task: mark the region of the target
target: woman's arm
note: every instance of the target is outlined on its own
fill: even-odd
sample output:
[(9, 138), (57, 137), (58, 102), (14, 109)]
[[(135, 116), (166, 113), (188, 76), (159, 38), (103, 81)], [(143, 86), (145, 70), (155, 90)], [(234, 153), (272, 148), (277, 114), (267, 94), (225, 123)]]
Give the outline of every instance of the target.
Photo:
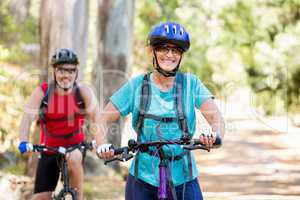
[(111, 144), (104, 144), (106, 143), (108, 130), (107, 126), (111, 123), (115, 122), (116, 121), (120, 118), (121, 114), (120, 113), (114, 105), (110, 102), (105, 106), (105, 107), (103, 111), (100, 112), (97, 118), (97, 128), (98, 130), (96, 135), (95, 136), (96, 141), (98, 146), (97, 149), (97, 154), (100, 158), (104, 159), (108, 159), (112, 157), (113, 157), (114, 153), (112, 149), (109, 151)]
[[(215, 135), (221, 137), (222, 141), (224, 140), (225, 132), (225, 123), (223, 118), (216, 104), (213, 99), (208, 99), (201, 105), (200, 110), (203, 115), (211, 127), (213, 132), (214, 132), (218, 135)], [(210, 141), (209, 143), (211, 143)], [(214, 143), (214, 140), (213, 141)]]
[(118, 120), (120, 116), (120, 112), (115, 108), (111, 102), (108, 103), (105, 107), (103, 111), (100, 111), (99, 105), (95, 95), (91, 88), (86, 85), (82, 84), (81, 86), (80, 84), (80, 91), (85, 104), (85, 109), (87, 116), (89, 116), (92, 122), (90, 129), (98, 145), (102, 144), (106, 142), (107, 126), (109, 124)]

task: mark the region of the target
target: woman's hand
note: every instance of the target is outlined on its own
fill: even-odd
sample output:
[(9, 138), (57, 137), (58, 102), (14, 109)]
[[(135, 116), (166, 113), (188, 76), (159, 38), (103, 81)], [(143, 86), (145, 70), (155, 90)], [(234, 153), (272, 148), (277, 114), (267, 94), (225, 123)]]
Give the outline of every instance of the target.
[(199, 138), (201, 143), (207, 147), (208, 149), (212, 148), (214, 143), (216, 139), (216, 138), (217, 137), (212, 134), (207, 134), (209, 135), (203, 134), (201, 134)]
[(105, 160), (108, 159), (112, 158), (114, 155), (113, 145), (111, 144), (101, 144), (103, 145), (99, 145), (96, 150), (96, 153), (98, 157)]

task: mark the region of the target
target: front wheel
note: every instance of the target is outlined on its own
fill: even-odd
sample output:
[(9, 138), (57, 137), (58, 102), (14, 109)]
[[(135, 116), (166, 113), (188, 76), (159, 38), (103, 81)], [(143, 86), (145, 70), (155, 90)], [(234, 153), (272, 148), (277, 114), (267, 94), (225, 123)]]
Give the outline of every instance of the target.
[(65, 190), (59, 191), (61, 192), (57, 195), (59, 196), (54, 197), (54, 200), (77, 200), (77, 196), (76, 192), (72, 189), (68, 190), (70, 191), (63, 191)]

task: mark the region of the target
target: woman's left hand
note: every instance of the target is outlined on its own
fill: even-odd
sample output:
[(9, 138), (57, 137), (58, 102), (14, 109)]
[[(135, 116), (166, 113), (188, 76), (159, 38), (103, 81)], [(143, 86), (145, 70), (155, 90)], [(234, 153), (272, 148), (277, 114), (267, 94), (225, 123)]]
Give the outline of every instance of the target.
[(201, 134), (199, 140), (200, 138), (200, 142), (208, 148), (210, 148), (208, 149), (212, 148), (214, 143), (216, 139), (216, 135), (212, 134), (206, 134), (208, 135), (204, 134)]

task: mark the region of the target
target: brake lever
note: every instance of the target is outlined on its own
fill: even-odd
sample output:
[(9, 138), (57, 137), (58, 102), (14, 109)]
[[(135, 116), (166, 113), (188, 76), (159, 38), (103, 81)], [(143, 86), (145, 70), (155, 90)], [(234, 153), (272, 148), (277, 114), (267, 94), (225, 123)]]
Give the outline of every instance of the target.
[(132, 157), (133, 159), (133, 154), (124, 154), (124, 156), (122, 155), (123, 158), (122, 159), (123, 162), (130, 160)]
[(111, 162), (118, 160), (118, 157), (115, 157), (104, 161), (105, 166), (106, 165)]
[(116, 161), (125, 162), (134, 157), (133, 156), (132, 154), (121, 154), (121, 156), (119, 156), (106, 160), (105, 160), (104, 164), (106, 165), (111, 162)]

